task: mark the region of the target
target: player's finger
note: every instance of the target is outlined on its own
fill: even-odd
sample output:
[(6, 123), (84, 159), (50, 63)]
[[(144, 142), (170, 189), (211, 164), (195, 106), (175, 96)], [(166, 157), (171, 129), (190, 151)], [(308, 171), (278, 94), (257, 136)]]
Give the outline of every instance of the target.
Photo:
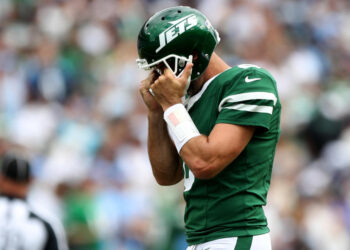
[(149, 90), (151, 86), (152, 85), (153, 85), (156, 79), (155, 78), (156, 74), (153, 70), (147, 77), (146, 79), (142, 80), (139, 86), (139, 90), (140, 94), (144, 97), (149, 95), (150, 94), (151, 94)]
[(171, 78), (174, 77), (174, 73), (168, 68), (166, 66), (163, 72), (163, 75), (167, 77), (167, 78)]
[(147, 89), (149, 89), (150, 85), (151, 86), (155, 79), (154, 80), (155, 76), (155, 72), (152, 70), (147, 77), (143, 82), (144, 87)]
[(160, 81), (160, 76), (158, 79), (154, 81), (154, 82), (150, 88), (153, 87), (154, 88), (158, 86)]
[(142, 97), (145, 98), (146, 95), (147, 97), (148, 91), (143, 85), (140, 85), (139, 88), (139, 92)]
[(188, 78), (191, 75), (192, 71), (193, 64), (191, 63), (187, 63), (183, 73), (180, 78), (185, 80), (186, 82)]
[(157, 83), (160, 82), (166, 82), (167, 78), (167, 76), (163, 75), (159, 76), (159, 78), (157, 79)]
[(158, 82), (154, 84), (152, 84), (152, 85), (149, 89), (148, 91), (150, 92), (148, 93), (154, 97), (156, 92), (157, 92), (159, 82)]
[(146, 88), (145, 85), (146, 87), (146, 80), (142, 80), (139, 85), (139, 91), (142, 92), (142, 90)]

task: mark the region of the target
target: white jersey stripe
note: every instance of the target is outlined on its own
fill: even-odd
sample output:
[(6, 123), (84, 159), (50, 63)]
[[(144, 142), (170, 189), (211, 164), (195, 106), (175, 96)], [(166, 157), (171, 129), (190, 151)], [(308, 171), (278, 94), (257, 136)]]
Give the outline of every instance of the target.
[(273, 101), (274, 106), (275, 105), (277, 101), (277, 97), (272, 93), (266, 92), (250, 92), (248, 93), (244, 93), (232, 95), (226, 97), (220, 102), (219, 107), (219, 113), (222, 109), (222, 107), (225, 103), (229, 102), (232, 103), (250, 100), (269, 100)]
[(223, 108), (228, 109), (232, 109), (236, 110), (252, 112), (265, 113), (272, 114), (273, 110), (273, 107), (269, 106), (249, 105), (251, 104), (236, 104), (231, 106), (225, 107)]

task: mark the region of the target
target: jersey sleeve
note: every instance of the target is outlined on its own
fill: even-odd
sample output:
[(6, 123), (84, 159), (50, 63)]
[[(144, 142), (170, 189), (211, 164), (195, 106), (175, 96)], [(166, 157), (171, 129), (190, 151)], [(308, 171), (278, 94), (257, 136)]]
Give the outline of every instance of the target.
[(271, 121), (272, 115), (276, 106), (279, 101), (275, 82), (271, 76), (262, 69), (252, 68), (247, 69), (243, 69), (242, 72), (224, 86), (222, 96), (218, 108), (219, 114), (216, 123), (225, 123), (241, 125), (256, 126), (269, 130)]

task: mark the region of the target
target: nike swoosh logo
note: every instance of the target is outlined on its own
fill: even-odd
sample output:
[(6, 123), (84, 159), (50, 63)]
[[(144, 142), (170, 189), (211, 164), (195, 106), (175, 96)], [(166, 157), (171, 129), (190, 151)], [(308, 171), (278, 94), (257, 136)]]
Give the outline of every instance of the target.
[(251, 79), (247, 76), (246, 75), (245, 82), (248, 83), (253, 82), (259, 80), (261, 80), (261, 78), (251, 78)]

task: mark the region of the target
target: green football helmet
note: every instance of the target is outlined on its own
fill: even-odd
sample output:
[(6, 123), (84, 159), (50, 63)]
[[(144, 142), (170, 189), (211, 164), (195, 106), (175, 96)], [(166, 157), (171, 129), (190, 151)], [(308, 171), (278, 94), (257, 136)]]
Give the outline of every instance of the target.
[(208, 65), (211, 56), (220, 39), (218, 32), (214, 29), (207, 18), (199, 11), (189, 7), (182, 6), (178, 6), (165, 9), (157, 13), (147, 20), (139, 32), (137, 45), (138, 49), (139, 59), (136, 60), (139, 67), (146, 70), (156, 68), (156, 66), (162, 63), (172, 71), (178, 78), (182, 73), (186, 63), (191, 62), (193, 57), (193, 64), (191, 80), (195, 80), (204, 72)]

